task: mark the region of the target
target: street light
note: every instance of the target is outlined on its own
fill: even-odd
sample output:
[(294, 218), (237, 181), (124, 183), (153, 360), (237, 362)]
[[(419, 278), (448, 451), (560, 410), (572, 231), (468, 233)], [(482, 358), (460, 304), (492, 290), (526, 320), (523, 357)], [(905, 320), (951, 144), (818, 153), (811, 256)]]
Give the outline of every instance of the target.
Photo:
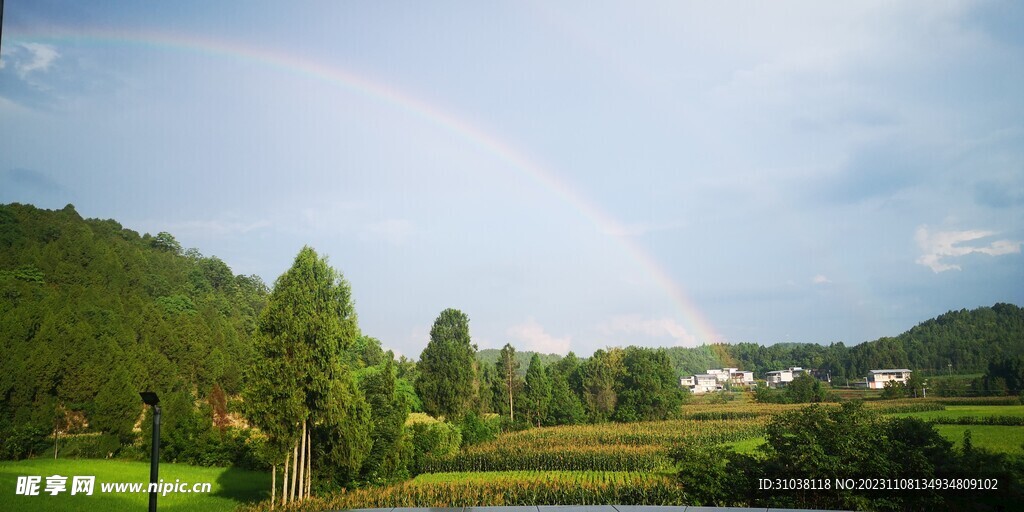
[(139, 392), (145, 404), (152, 406), (154, 412), (153, 423), (150, 482), (149, 511), (156, 512), (157, 498), (158, 466), (159, 462), (159, 441), (161, 410), (159, 406), (159, 399), (156, 393), (151, 391)]

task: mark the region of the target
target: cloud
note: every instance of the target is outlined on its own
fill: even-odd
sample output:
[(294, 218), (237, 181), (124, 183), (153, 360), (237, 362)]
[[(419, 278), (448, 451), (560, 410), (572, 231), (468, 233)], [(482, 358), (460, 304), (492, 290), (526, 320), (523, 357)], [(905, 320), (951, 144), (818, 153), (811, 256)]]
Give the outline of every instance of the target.
[(640, 334), (656, 338), (670, 337), (675, 341), (675, 345), (695, 347), (699, 345), (699, 340), (673, 319), (668, 317), (658, 318), (645, 318), (639, 315), (625, 315), (614, 317), (599, 328), (607, 334), (622, 334), (629, 335)]
[(946, 263), (944, 259), (959, 257), (974, 253), (986, 254), (992, 256), (1020, 253), (1021, 242), (1016, 242), (1008, 240), (997, 240), (986, 246), (968, 246), (963, 243), (993, 236), (995, 232), (978, 230), (929, 232), (925, 225), (916, 230), (915, 239), (923, 253), (915, 262), (928, 267), (936, 273), (952, 270), (961, 270), (960, 266), (954, 263)]
[(832, 283), (832, 281), (825, 276), (821, 274), (820, 274), (813, 276), (812, 282), (815, 284), (820, 284), (818, 285)]
[(30, 53), (28, 61), (21, 61), (16, 64), (17, 71), (20, 77), (24, 79), (28, 74), (36, 71), (40, 71), (44, 72), (48, 70), (53, 62), (60, 56), (59, 52), (53, 46), (39, 43), (22, 43), (19, 45)]
[(525, 344), (527, 350), (548, 354), (548, 353), (567, 354), (570, 349), (571, 337), (558, 338), (546, 332), (541, 325), (531, 318), (524, 323), (510, 327), (507, 331), (508, 335)]

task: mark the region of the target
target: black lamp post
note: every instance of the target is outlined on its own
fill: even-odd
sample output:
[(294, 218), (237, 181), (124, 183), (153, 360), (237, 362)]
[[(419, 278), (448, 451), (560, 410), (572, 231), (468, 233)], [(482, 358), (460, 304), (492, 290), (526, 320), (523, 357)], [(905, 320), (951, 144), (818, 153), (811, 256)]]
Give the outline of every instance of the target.
[(156, 484), (158, 480), (159, 448), (161, 409), (159, 406), (159, 399), (156, 393), (151, 391), (139, 393), (144, 403), (153, 407), (154, 414), (153, 419), (150, 483), (149, 512), (156, 512), (157, 498), (157, 494)]

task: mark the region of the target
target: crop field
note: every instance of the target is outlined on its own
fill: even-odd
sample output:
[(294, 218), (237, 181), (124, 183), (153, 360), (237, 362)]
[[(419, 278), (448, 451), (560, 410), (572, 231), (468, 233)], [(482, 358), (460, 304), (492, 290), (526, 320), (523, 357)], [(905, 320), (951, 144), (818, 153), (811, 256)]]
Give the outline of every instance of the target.
[[(423, 473), (408, 481), (388, 486), (359, 489), (309, 501), (303, 508), (329, 510), (351, 508), (471, 506), (610, 503), (644, 505), (679, 505), (683, 499), (683, 490), (676, 481), (676, 469), (668, 455), (670, 448), (682, 445), (724, 445), (745, 453), (756, 453), (764, 441), (765, 427), (773, 415), (806, 407), (806, 405), (761, 404), (736, 400), (722, 404), (700, 403), (683, 405), (681, 419), (667, 421), (546, 427), (502, 434), (495, 440), (465, 447), (453, 457), (425, 460)], [(868, 408), (893, 417), (912, 416), (935, 422), (944, 418), (983, 422), (995, 418), (1024, 419), (1024, 407), (1015, 399), (945, 399), (931, 398), (866, 402)], [(965, 430), (971, 429), (975, 446), (1007, 453), (1024, 454), (1024, 426), (935, 424), (939, 433), (958, 444)]]
[[(0, 511), (18, 511), (22, 510), (45, 511), (85, 510), (104, 511), (130, 511), (145, 510), (148, 503), (148, 493), (101, 493), (100, 483), (129, 482), (149, 482), (149, 463), (113, 460), (79, 459), (31, 459), (20, 461), (0, 461), (0, 487), (6, 495), (0, 501)], [(270, 484), (270, 474), (230, 468), (210, 468), (168, 463), (161, 463), (159, 477), (166, 482), (211, 483), (211, 493), (171, 493), (158, 498), (159, 510), (231, 511), (243, 503), (258, 501), (267, 497)], [(18, 476), (42, 476), (39, 496), (14, 495)], [(96, 476), (93, 495), (69, 495), (72, 476)], [(54, 496), (44, 492), (46, 477), (53, 475), (67, 476), (68, 491)]]

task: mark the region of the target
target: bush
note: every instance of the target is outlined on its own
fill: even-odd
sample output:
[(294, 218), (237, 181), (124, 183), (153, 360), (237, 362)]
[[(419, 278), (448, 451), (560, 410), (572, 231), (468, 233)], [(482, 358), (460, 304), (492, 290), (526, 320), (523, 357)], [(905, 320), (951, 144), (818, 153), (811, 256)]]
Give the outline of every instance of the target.
[(0, 460), (17, 460), (34, 456), (47, 450), (48, 445), (52, 449), (50, 444), (46, 442), (47, 429), (33, 425), (22, 425), (9, 427), (0, 432)]
[(480, 417), (474, 412), (469, 412), (463, 419), (459, 426), (462, 437), (462, 444), (466, 446), (492, 440), (496, 438), (500, 428), (500, 421), (496, 418), (489, 420)]
[(458, 428), (447, 422), (435, 422), (433, 423), (415, 423), (409, 426), (412, 433), (413, 454), (412, 467), (409, 472), (415, 474), (420, 472), (425, 460), (429, 458), (449, 458), (458, 453), (463, 438)]

